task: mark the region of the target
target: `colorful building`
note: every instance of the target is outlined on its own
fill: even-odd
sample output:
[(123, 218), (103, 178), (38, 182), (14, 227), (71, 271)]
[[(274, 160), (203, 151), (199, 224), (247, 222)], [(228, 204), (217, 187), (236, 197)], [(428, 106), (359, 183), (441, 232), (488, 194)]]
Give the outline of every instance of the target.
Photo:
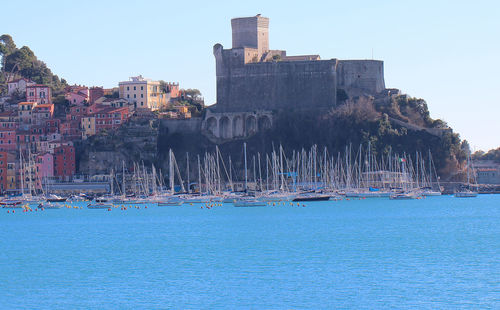
[(73, 146), (67, 145), (62, 145), (54, 149), (54, 176), (64, 180), (68, 180), (74, 175), (76, 171), (75, 162), (75, 150)]
[(31, 124), (33, 120), (32, 113), (34, 108), (37, 104), (37, 102), (36, 101), (32, 101), (30, 102), (20, 102), (18, 105), (18, 114), (19, 122), (23, 124)]
[(16, 92), (21, 93), (25, 93), (26, 89), (27, 86), (31, 86), (36, 84), (36, 83), (28, 79), (24, 78), (21, 78), (8, 82), (8, 94), (9, 96)]
[(52, 154), (47, 152), (48, 153), (39, 154), (36, 158), (36, 180), (37, 188), (42, 188), (42, 186), (47, 178), (52, 178), (54, 175), (54, 158)]
[(72, 140), (76, 140), (81, 138), (81, 136), (80, 121), (74, 120), (70, 120), (72, 121), (65, 121), (60, 124), (60, 132), (64, 139), (72, 141)]
[(54, 114), (54, 104), (38, 104), (40, 105), (36, 105), (33, 109), (32, 118), (32, 123), (38, 125), (46, 124), (46, 121), (53, 118)]
[(15, 111), (3, 111), (5, 112), (0, 112), (0, 129), (14, 129), (18, 127), (19, 123), (18, 113)]
[(7, 174), (7, 165), (8, 163), (7, 152), (0, 152), (0, 193), (3, 194), (7, 189), (7, 183), (8, 179)]
[(51, 96), (51, 91), (50, 87), (45, 85), (35, 84), (36, 85), (31, 85), (26, 87), (26, 101), (31, 102), (35, 102), (39, 104), (52, 103)]
[(60, 122), (62, 122), (58, 119), (50, 119), (45, 121), (45, 126), (47, 133), (57, 133), (59, 132)]
[(102, 97), (104, 97), (104, 91), (103, 87), (91, 87), (89, 90), (89, 104), (91, 104), (95, 103), (96, 100)]
[(0, 129), (0, 150), (7, 151), (12, 151), (17, 149), (16, 136), (16, 129), (2, 129), (4, 128)]
[(101, 132), (99, 131), (105, 130), (114, 129), (119, 127), (127, 120), (130, 115), (129, 109), (125, 107), (119, 108), (107, 107), (109, 108), (102, 109), (92, 115), (95, 117), (95, 127), (96, 132)]
[(96, 134), (95, 117), (83, 117), (81, 120), (82, 135), (82, 139), (87, 139), (88, 137)]
[(134, 105), (135, 108), (142, 109), (148, 109), (152, 111), (156, 111), (167, 105), (167, 96), (161, 89), (159, 81), (153, 81), (150, 79), (146, 79), (141, 76), (131, 77), (129, 81), (119, 82), (119, 97), (125, 99)]
[(7, 191), (15, 191), (18, 189), (17, 184), (17, 168), (15, 156), (11, 156), (11, 158), (8, 158), (7, 167)]

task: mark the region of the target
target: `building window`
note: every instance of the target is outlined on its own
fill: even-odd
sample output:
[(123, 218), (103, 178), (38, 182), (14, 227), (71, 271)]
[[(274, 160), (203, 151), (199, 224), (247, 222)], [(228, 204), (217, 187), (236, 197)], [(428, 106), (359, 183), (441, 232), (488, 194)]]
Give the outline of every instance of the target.
[(130, 90), (128, 86), (127, 87), (127, 91), (129, 91)]
[(134, 98), (136, 98), (136, 94), (134, 94)]

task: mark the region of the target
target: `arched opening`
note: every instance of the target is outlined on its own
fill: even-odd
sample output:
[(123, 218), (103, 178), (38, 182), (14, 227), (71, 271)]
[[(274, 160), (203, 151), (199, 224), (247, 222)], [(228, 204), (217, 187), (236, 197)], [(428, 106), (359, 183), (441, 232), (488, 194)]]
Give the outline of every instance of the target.
[(242, 117), (238, 115), (233, 118), (233, 122), (232, 127), (233, 131), (232, 132), (234, 137), (242, 137), (244, 134), (243, 118)]
[(226, 115), (219, 120), (219, 130), (220, 134), (219, 137), (226, 139), (232, 138), (230, 122), (229, 118)]
[(245, 131), (246, 135), (251, 135), (257, 132), (257, 121), (255, 116), (251, 115), (246, 118), (245, 127)]
[(207, 128), (206, 129), (212, 133), (214, 135), (216, 135), (217, 131), (217, 121), (215, 117), (211, 117), (209, 118), (208, 118), (206, 123)]
[(260, 116), (258, 120), (258, 129), (259, 131), (263, 131), (263, 130), (271, 128), (271, 121), (269, 117), (265, 115), (261, 116)]

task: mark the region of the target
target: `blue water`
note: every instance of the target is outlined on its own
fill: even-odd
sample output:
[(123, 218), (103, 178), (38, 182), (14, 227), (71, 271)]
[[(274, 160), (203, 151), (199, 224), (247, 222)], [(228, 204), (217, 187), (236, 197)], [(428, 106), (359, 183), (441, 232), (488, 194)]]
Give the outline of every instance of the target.
[(439, 197), (410, 201), (394, 201), (383, 199), (306, 203), (306, 207), (288, 206), (257, 208), (218, 207), (208, 210), (199, 206), (133, 208), (125, 211), (113, 210), (64, 209), (12, 214), (0, 208), (0, 309), (124, 309), (197, 308), (306, 309), (357, 308), (500, 308), (500, 196), (485, 195), (470, 199)]

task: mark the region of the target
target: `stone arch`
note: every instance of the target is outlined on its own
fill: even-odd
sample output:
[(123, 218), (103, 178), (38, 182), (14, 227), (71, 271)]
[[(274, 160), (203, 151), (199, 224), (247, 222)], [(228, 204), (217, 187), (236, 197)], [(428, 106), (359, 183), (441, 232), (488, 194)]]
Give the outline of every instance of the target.
[(241, 115), (238, 115), (233, 118), (232, 127), (232, 131), (233, 137), (242, 137), (244, 134), (244, 128), (243, 119)]
[(255, 116), (253, 115), (248, 115), (245, 121), (245, 129), (246, 135), (251, 135), (257, 132), (257, 120)]
[(232, 138), (231, 126), (230, 119), (226, 116), (224, 116), (220, 118), (219, 123), (219, 137), (224, 139), (228, 139)]
[(209, 117), (206, 122), (206, 126), (208, 131), (211, 132), (215, 137), (216, 135), (218, 126), (217, 121), (215, 117)]
[(258, 118), (258, 129), (259, 131), (263, 131), (263, 130), (271, 128), (271, 122), (270, 118), (266, 115), (263, 115)]

